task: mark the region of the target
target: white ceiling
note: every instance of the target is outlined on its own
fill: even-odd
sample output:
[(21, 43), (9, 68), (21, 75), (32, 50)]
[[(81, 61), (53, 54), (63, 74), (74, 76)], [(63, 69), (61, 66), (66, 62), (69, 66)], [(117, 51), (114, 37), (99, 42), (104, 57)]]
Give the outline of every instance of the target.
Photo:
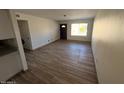
[[(97, 10), (93, 9), (17, 9), (13, 11), (18, 12), (19, 12), (32, 15), (40, 17), (43, 17), (56, 20), (64, 20), (77, 19), (81, 19), (94, 18), (97, 12)], [(63, 16), (66, 15), (66, 17)]]

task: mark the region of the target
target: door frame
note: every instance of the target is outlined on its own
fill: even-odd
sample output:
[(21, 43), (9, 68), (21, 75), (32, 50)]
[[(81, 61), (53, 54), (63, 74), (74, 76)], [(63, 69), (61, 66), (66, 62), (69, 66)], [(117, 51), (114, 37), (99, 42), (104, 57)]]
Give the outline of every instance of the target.
[[(67, 40), (67, 24), (65, 23), (61, 24), (60, 25), (60, 39)], [(61, 27), (62, 25), (66, 25), (66, 33), (65, 31), (66, 35), (65, 38), (62, 38), (61, 36), (62, 32), (61, 31)]]

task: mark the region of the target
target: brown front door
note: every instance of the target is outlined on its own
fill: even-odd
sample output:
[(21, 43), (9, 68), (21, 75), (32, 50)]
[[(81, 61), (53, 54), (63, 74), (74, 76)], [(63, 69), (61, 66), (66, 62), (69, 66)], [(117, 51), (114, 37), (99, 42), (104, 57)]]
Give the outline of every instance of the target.
[(64, 39), (67, 40), (67, 24), (60, 24), (60, 39)]

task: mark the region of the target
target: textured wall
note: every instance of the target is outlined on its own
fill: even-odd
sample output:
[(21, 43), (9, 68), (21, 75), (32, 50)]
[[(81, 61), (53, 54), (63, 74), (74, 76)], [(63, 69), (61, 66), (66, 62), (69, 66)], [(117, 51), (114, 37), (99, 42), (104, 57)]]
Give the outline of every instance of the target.
[(93, 55), (94, 53), (96, 68), (97, 72), (99, 81), (99, 83), (124, 83), (124, 49), (124, 11), (122, 10), (100, 10), (97, 15), (95, 19), (93, 32), (92, 41)]

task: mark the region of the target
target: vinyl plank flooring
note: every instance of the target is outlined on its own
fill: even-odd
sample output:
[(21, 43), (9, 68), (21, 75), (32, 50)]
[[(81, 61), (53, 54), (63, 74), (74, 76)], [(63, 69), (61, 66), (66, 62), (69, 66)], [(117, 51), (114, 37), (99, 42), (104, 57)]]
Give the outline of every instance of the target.
[(20, 84), (24, 83), (29, 84), (90, 84), (94, 84), (98, 83), (97, 78), (94, 61), (92, 53), (92, 51), (90, 43), (76, 41), (58, 40), (58, 41), (37, 49), (33, 51), (27, 51), (25, 52), (28, 65), (29, 69), (25, 72), (22, 72), (16, 75), (9, 80), (14, 80), (15, 82)]

